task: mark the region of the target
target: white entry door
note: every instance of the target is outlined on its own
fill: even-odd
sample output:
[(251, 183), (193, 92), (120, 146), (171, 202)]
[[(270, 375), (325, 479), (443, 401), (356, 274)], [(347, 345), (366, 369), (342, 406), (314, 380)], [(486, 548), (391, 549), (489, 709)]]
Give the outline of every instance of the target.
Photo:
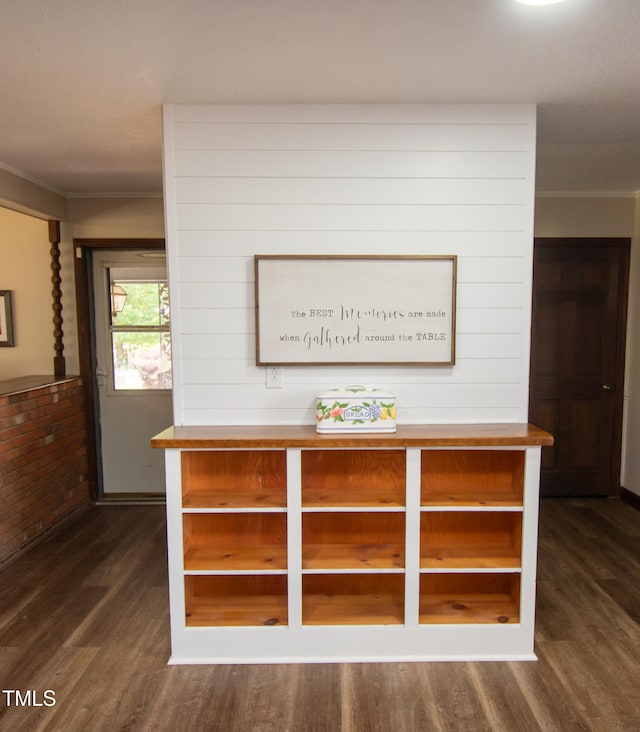
[(99, 418), (99, 435), (102, 481), (102, 493), (105, 498), (132, 497), (136, 494), (155, 495), (165, 493), (164, 463), (162, 451), (149, 448), (149, 439), (172, 423), (171, 368), (171, 351), (166, 263), (162, 252), (94, 251), (93, 258), (96, 366)]

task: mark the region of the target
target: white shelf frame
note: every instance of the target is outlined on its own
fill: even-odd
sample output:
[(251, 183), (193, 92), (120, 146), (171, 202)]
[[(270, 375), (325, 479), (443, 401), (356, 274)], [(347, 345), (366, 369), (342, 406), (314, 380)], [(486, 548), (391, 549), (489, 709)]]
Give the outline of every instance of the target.
[[(538, 512), (538, 491), (541, 447), (537, 446), (455, 446), (342, 448), (286, 447), (287, 507), (182, 508), (181, 454), (186, 451), (282, 450), (284, 448), (167, 448), (165, 454), (167, 482), (167, 527), (169, 547), (169, 581), (172, 649), (170, 664), (211, 663), (275, 663), (310, 662), (535, 660), (534, 646), (535, 588)], [(314, 449), (349, 450), (399, 449), (405, 452), (406, 503), (404, 507), (302, 507), (302, 452)], [(185, 571), (182, 516), (191, 513), (287, 513), (287, 570), (210, 570)], [(302, 515), (306, 512), (405, 512), (405, 568), (371, 569), (302, 570)], [(519, 450), (525, 453), (523, 506), (421, 506), (421, 452), (431, 450)], [(522, 512), (522, 552), (520, 568), (462, 568), (424, 569), (420, 567), (420, 515), (431, 511)], [(283, 626), (187, 627), (185, 619), (185, 577), (200, 575), (275, 575), (287, 575), (288, 624)], [(389, 625), (302, 625), (302, 577), (315, 574), (405, 574), (404, 623)], [(419, 624), (420, 576), (430, 573), (435, 574), (520, 574), (520, 614), (518, 623), (500, 624)]]

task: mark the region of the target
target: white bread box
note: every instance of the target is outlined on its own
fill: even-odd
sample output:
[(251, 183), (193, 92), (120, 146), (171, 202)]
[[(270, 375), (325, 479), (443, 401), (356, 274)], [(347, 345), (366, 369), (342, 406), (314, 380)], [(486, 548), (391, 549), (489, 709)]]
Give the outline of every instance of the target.
[(318, 433), (389, 432), (396, 432), (396, 398), (389, 391), (357, 385), (349, 385), (319, 394), (316, 399), (316, 425)]

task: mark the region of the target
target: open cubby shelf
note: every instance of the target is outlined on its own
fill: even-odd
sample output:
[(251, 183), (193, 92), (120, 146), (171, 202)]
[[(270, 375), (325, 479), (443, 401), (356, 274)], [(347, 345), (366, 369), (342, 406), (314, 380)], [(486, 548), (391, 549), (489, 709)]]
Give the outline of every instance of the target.
[(311, 450), (302, 452), (302, 507), (396, 507), (405, 505), (406, 468), (404, 450)]
[(421, 519), (420, 566), (424, 568), (519, 568), (521, 563), (522, 525), (522, 514), (515, 512), (478, 511), (468, 512), (446, 512), (422, 512)]
[(333, 569), (402, 568), (404, 563), (405, 516), (401, 513), (311, 513), (302, 515), (302, 569)]
[(234, 576), (185, 576), (185, 614), (187, 627), (201, 626), (263, 626), (286, 625), (288, 621), (287, 579), (284, 575)]
[(492, 450), (439, 450), (422, 450), (421, 471), (421, 503), (425, 506), (452, 505), (469, 506), (521, 506), (523, 501), (524, 469), (525, 450), (500, 451)]
[(201, 514), (183, 514), (184, 567), (186, 571), (205, 570), (268, 570), (287, 569), (287, 544), (286, 513), (261, 513)]
[(302, 623), (308, 625), (338, 625), (399, 624), (404, 623), (404, 576), (395, 574), (361, 575), (305, 575), (302, 579)]
[(167, 497), (173, 662), (228, 662), (302, 661), (533, 658), (537, 500), (541, 445), (552, 443), (549, 435), (529, 425), (485, 425), (399, 426), (396, 434), (317, 435), (313, 429), (290, 427), (174, 428), (174, 437), (162, 437), (157, 445), (167, 449), (168, 493)]
[(420, 624), (503, 624), (518, 623), (519, 617), (520, 575), (507, 573), (489, 574), (422, 574), (420, 580)]
[(183, 451), (181, 464), (183, 508), (249, 508), (286, 507), (286, 450), (239, 450), (201, 451)]

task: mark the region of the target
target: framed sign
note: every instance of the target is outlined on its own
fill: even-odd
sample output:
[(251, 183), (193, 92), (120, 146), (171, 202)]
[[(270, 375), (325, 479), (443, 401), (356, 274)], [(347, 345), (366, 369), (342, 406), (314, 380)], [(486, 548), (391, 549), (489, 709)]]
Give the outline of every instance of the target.
[(7, 290), (0, 290), (0, 347), (14, 347), (13, 323), (12, 312), (11, 291)]
[(451, 365), (455, 363), (455, 313), (457, 260), (454, 256), (269, 256), (256, 255), (254, 259), (256, 308), (256, 365), (316, 364), (353, 364)]

